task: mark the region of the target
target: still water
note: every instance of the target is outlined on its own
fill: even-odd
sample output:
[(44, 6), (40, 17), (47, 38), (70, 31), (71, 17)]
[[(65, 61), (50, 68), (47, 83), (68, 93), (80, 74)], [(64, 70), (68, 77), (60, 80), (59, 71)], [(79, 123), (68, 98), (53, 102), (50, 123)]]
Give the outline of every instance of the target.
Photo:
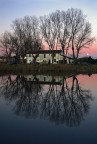
[(97, 142), (97, 73), (92, 75), (80, 75), (60, 76), (30, 75), (26, 75), (22, 76), (18, 75), (12, 75), (0, 76), (0, 144), (96, 144)]

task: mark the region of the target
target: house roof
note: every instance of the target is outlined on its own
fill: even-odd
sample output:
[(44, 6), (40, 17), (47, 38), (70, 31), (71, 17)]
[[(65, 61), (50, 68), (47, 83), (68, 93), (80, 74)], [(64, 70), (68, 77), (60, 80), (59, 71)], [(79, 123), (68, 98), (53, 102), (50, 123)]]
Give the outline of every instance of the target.
[(33, 51), (29, 53), (26, 54), (48, 54), (57, 53), (61, 53), (61, 50), (40, 50), (38, 51)]

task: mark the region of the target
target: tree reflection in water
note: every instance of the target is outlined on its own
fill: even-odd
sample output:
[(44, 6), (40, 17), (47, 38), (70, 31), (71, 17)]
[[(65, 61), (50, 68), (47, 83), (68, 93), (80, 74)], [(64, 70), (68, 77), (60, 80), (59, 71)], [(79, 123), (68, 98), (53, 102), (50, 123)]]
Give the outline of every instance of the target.
[(24, 116), (28, 118), (30, 117), (35, 118), (39, 117), (41, 118), (48, 119), (53, 122), (57, 124), (64, 123), (69, 126), (78, 126), (83, 119), (85, 115), (89, 112), (90, 104), (91, 99), (92, 101), (92, 96), (89, 90), (86, 90), (81, 87), (76, 76), (75, 75), (70, 78), (71, 81), (68, 81), (68, 78), (63, 78), (63, 83), (60, 85), (56, 84), (53, 80), (47, 83), (45, 81), (44, 83), (39, 81), (40, 80), (35, 77), (34, 76), (33, 80), (29, 81), (23, 76), (15, 76), (12, 80), (12, 76), (9, 75), (5, 80), (4, 83), (1, 88), (2, 90), (2, 94), (7, 102), (14, 102), (14, 106), (13, 109), (16, 114)]

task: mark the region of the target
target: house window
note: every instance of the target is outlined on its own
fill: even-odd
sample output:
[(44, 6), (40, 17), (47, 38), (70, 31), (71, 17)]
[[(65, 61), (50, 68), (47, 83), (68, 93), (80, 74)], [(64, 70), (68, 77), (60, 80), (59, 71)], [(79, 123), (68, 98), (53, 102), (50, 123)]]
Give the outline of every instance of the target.
[(44, 59), (46, 56), (46, 54), (44, 54)]
[(29, 60), (29, 63), (31, 63), (31, 60)]

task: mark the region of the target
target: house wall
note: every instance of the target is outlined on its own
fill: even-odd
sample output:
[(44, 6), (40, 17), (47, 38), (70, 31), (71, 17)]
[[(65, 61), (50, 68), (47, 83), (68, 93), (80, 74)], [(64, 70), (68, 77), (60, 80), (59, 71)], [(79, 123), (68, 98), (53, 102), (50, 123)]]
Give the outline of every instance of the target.
[(66, 58), (67, 65), (68, 64), (70, 63), (69, 58)]
[[(37, 62), (42, 63), (44, 61), (49, 62), (49, 60), (52, 64), (52, 54), (39, 54), (39, 55), (36, 60)], [(59, 63), (60, 60), (63, 60), (63, 56), (61, 56), (58, 52), (56, 55), (55, 53), (54, 60), (55, 62)], [(33, 57), (32, 54), (28, 54), (27, 53), (26, 58), (27, 63), (31, 63), (33, 61)]]
[(26, 60), (28, 64), (32, 62), (33, 60), (32, 54), (26, 54)]
[(71, 58), (70, 63), (73, 64), (74, 62), (73, 58), (72, 60)]
[(55, 58), (53, 59), (56, 59), (56, 63), (57, 62), (61, 60), (62, 61), (63, 60), (63, 56), (59, 54), (56, 54)]
[(66, 59), (67, 64), (73, 64), (73, 59), (67, 58)]
[(39, 62), (43, 62), (44, 61), (49, 62), (47, 61), (52, 60), (52, 58), (51, 54), (39, 54), (39, 58), (38, 56), (36, 61)]

